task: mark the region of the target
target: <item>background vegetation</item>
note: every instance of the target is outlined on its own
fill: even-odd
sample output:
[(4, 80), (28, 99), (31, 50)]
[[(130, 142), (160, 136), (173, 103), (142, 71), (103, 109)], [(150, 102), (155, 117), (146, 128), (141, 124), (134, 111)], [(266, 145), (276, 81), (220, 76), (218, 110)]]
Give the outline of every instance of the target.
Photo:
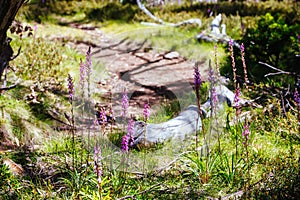
[[(12, 64), (12, 71), (8, 77), (9, 83), (19, 78), (24, 81), (16, 88), (6, 92), (0, 96), (1, 119), (0, 180), (0, 199), (142, 199), (200, 199), (226, 197), (226, 195), (243, 191), (241, 199), (298, 199), (300, 191), (299, 124), (297, 101), (293, 98), (293, 92), (297, 85), (299, 70), (299, 3), (292, 1), (239, 2), (197, 3), (192, 4), (188, 1), (149, 8), (155, 15), (169, 22), (176, 22), (191, 18), (201, 18), (203, 27), (189, 25), (178, 28), (167, 28), (143, 29), (139, 22), (149, 20), (134, 3), (127, 2), (94, 0), (88, 1), (32, 1), (23, 6), (16, 19), (32, 26), (33, 34), (29, 36), (11, 33), (13, 49), (17, 49), (22, 46), (22, 53)], [(121, 170), (111, 170), (109, 165), (96, 159), (92, 154), (96, 141), (92, 141), (88, 148), (84, 136), (79, 133), (74, 139), (74, 130), (55, 130), (54, 127), (71, 124), (65, 115), (71, 115), (72, 106), (69, 101), (67, 79), (68, 72), (79, 81), (79, 61), (85, 59), (85, 55), (76, 51), (69, 45), (69, 41), (94, 42), (91, 38), (87, 37), (82, 30), (68, 32), (71, 25), (78, 24), (86, 24), (97, 27), (109, 34), (113, 34), (118, 37), (127, 37), (136, 42), (147, 40), (149, 46), (157, 50), (175, 50), (192, 60), (207, 60), (214, 57), (212, 51), (214, 44), (200, 43), (195, 39), (195, 35), (210, 28), (211, 16), (218, 13), (224, 14), (223, 22), (227, 25), (227, 34), (237, 41), (245, 44), (245, 56), (252, 87), (242, 90), (244, 97), (259, 99), (255, 102), (263, 106), (242, 108), (243, 112), (250, 113), (249, 127), (250, 135), (247, 141), (241, 136), (244, 129), (244, 121), (234, 124), (235, 109), (231, 107), (226, 108), (227, 121), (226, 126), (221, 128), (220, 145), (211, 146), (209, 155), (203, 156), (196, 152), (194, 139), (188, 139), (189, 147), (169, 167), (159, 173), (155, 171), (145, 175), (137, 173), (127, 173)], [(227, 44), (219, 44), (219, 55), (222, 75), (232, 76), (232, 67)], [(263, 77), (275, 70), (259, 65), (259, 60), (283, 70), (295, 73), (295, 76), (287, 75)], [(239, 81), (243, 85), (243, 69), (239, 49), (235, 49), (234, 53), (236, 60), (237, 74), (241, 77)], [(178, 111), (176, 105), (162, 105), (168, 116), (152, 120), (155, 122), (168, 119)], [(150, 155), (165, 153), (162, 149), (172, 149), (174, 144), (168, 143), (148, 151)], [(124, 133), (120, 130), (112, 130), (112, 139), (119, 147), (121, 138)], [(205, 119), (205, 128), (216, 125), (214, 120)], [(12, 161), (15, 170), (9, 169), (5, 163)], [(94, 166), (101, 167), (101, 176), (95, 172)], [(22, 165), (24, 173), (16, 164)], [(103, 146), (103, 155), (107, 155)], [(135, 149), (132, 153), (141, 153)], [(202, 136), (200, 146), (204, 143)], [(234, 152), (238, 146), (239, 153)], [(208, 85), (202, 91), (207, 91)], [(105, 70), (104, 65), (100, 70)]]

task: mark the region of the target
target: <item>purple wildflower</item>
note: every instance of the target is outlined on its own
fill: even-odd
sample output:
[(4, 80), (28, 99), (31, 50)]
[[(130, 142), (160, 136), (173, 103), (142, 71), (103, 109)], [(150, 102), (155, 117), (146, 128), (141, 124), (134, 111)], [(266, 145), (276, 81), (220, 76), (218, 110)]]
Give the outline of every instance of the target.
[(210, 83), (214, 83), (215, 81), (215, 75), (214, 71), (210, 65), (209, 68), (209, 75), (208, 79)]
[(211, 97), (214, 110), (215, 108), (216, 110), (216, 105), (218, 101), (218, 97), (217, 94), (216, 89), (214, 86), (211, 90)]
[(133, 146), (133, 142), (134, 140), (133, 136), (134, 132), (134, 125), (135, 123), (133, 119), (131, 117), (128, 122), (128, 138), (129, 136), (128, 140), (129, 138), (128, 142), (130, 146)]
[(80, 64), (80, 84), (82, 91), (84, 88), (85, 74), (85, 66), (83, 62), (82, 61), (81, 59)]
[(241, 92), (240, 94), (240, 89), (238, 86), (235, 91), (234, 104), (235, 109), (236, 107), (237, 115), (239, 112), (240, 102), (240, 98)]
[(129, 139), (128, 134), (126, 134), (122, 137), (122, 141), (121, 146), (122, 144), (121, 148), (123, 152), (128, 152), (129, 147), (128, 149)]
[(232, 61), (233, 76), (234, 86), (237, 87), (236, 71), (235, 62), (233, 48), (233, 43), (232, 39), (230, 39), (229, 44), (229, 48), (230, 54)]
[(67, 78), (68, 84), (68, 89), (69, 97), (69, 101), (72, 102), (73, 101), (74, 89), (74, 85), (72, 76), (69, 74), (68, 75), (68, 80)]
[(241, 56), (243, 65), (244, 75), (244, 80), (246, 88), (248, 88), (248, 84), (249, 82), (247, 75), (247, 69), (245, 59), (244, 57), (245, 53), (245, 48), (243, 42), (241, 45)]
[(209, 8), (208, 7), (207, 13), (210, 14), (211, 13), (211, 9)]
[(122, 117), (125, 118), (128, 112), (129, 102), (128, 97), (126, 91), (126, 89), (124, 89), (122, 93)]
[(200, 87), (202, 83), (199, 70), (198, 65), (197, 63), (194, 67), (194, 82), (195, 88), (197, 91)]
[(123, 152), (128, 152), (129, 148), (129, 146), (133, 146), (133, 142), (134, 140), (133, 136), (134, 130), (134, 121), (131, 117), (128, 122), (128, 130), (127, 134), (125, 134), (122, 138), (121, 148)]
[(233, 45), (233, 42), (231, 38), (229, 41), (229, 51), (230, 49)]
[(91, 47), (89, 47), (86, 53), (86, 59), (85, 66), (87, 71), (86, 72), (88, 77), (90, 77), (90, 76), (92, 72), (92, 67), (91, 52)]
[(102, 178), (103, 169), (102, 168), (102, 153), (100, 147), (97, 145), (95, 145), (94, 150), (94, 157), (93, 155), (94, 163), (94, 170), (97, 177), (98, 188), (100, 188), (102, 180), (101, 178)]
[(144, 106), (143, 114), (144, 118), (144, 121), (147, 122), (148, 118), (149, 120), (150, 114), (150, 105), (147, 103), (145, 103)]
[(300, 107), (300, 98), (297, 88), (296, 88), (294, 92), (294, 99), (297, 105), (297, 107)]
[(241, 47), (241, 51), (243, 54), (245, 50), (244, 45), (242, 42), (240, 49)]
[[(245, 123), (242, 134), (242, 138), (243, 136), (247, 142), (248, 139), (250, 134), (249, 125), (248, 125)], [(244, 142), (242, 143), (246, 144), (246, 142)]]
[(106, 112), (103, 107), (102, 109), (101, 107), (100, 111), (97, 111), (96, 113), (98, 124), (102, 125), (106, 125), (107, 121), (108, 121), (107, 118)]
[(198, 111), (200, 115), (201, 119), (203, 117), (202, 114), (200, 99), (200, 90), (199, 92), (202, 82), (200, 75), (199, 68), (199, 64), (200, 63), (196, 62), (194, 68), (194, 83), (196, 96), (197, 102)]

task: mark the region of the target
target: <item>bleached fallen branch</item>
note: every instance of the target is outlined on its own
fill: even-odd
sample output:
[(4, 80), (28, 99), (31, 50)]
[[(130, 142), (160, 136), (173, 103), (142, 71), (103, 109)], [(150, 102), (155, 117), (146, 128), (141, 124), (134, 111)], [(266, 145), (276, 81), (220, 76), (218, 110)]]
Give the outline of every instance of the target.
[(291, 72), (287, 72), (277, 68), (266, 63), (259, 61), (259, 64), (261, 64), (270, 68), (277, 71), (278, 72), (270, 73), (267, 74), (263, 77), (266, 77), (274, 75), (285, 74), (290, 75), (295, 74)]
[(158, 24), (154, 23), (142, 22), (142, 24), (152, 26), (159, 26), (164, 25), (162, 26), (178, 27), (183, 25), (192, 24), (198, 24), (198, 26), (201, 26), (202, 24), (201, 20), (197, 18), (194, 18), (186, 20), (181, 22), (175, 23), (170, 23), (166, 22), (159, 18), (158, 18), (151, 13), (141, 2), (140, 0), (137, 0), (138, 7), (147, 15), (152, 19), (157, 22), (158, 22)]

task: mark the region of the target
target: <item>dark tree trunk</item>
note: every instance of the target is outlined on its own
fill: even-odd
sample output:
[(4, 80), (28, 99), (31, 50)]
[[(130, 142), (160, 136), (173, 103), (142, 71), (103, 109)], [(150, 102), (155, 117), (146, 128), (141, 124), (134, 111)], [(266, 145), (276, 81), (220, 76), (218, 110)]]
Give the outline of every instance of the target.
[(0, 52), (0, 83), (2, 78), (4, 70), (8, 67), (9, 62), (12, 58), (13, 54), (13, 51), (10, 45), (11, 38), (7, 38), (7, 32), (15, 17), (18, 11), (24, 2), (26, 0), (0, 0)]

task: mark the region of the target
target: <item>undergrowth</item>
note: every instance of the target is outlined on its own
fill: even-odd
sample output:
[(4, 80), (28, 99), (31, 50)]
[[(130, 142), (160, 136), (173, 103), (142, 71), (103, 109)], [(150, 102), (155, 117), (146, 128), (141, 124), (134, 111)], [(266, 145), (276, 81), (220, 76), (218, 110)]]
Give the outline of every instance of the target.
[[(281, 99), (273, 95), (262, 94), (260, 85), (255, 85), (250, 89), (243, 89), (243, 95), (254, 97), (258, 95), (265, 95), (260, 102), (263, 106), (240, 108), (249, 118), (246, 124), (243, 117), (240, 121), (235, 120), (237, 109), (226, 106), (224, 110), (224, 124), (217, 124), (213, 118), (203, 120), (207, 133), (210, 127), (216, 128), (222, 134), (201, 133), (198, 145), (194, 137), (186, 138), (182, 143), (170, 141), (147, 150), (147, 166), (150, 170), (146, 173), (141, 173), (143, 152), (138, 149), (130, 149), (128, 153), (120, 150), (122, 137), (127, 131), (121, 128), (114, 128), (112, 121), (105, 125), (99, 119), (94, 124), (94, 118), (90, 119), (94, 126), (81, 128), (74, 136), (74, 128), (70, 122), (72, 105), (82, 108), (68, 99), (66, 78), (70, 70), (77, 81), (80, 79), (78, 62), (85, 57), (73, 51), (65, 43), (39, 38), (26, 38), (13, 44), (17, 48), (21, 43), (24, 48), (19, 58), (12, 63), (16, 75), (24, 80), (18, 87), (0, 96), (1, 132), (0, 139), (6, 139), (7, 148), (14, 146), (13, 152), (1, 150), (0, 157), (0, 194), (2, 199), (172, 199), (196, 199), (217, 198), (241, 191), (243, 199), (299, 199), (300, 157), (297, 111), (293, 107), (283, 112)], [(149, 45), (157, 49), (160, 47), (165, 49), (183, 51), (186, 47), (184, 42), (191, 44), (189, 39), (197, 30), (192, 27), (191, 31), (170, 29), (149, 31), (153, 37), (149, 39)], [(158, 123), (166, 121), (177, 115), (181, 108), (195, 102), (196, 98), (194, 93), (185, 95), (180, 106), (177, 102), (166, 102), (159, 108), (160, 110), (144, 123)], [(19, 164), (26, 170), (21, 176), (14, 173), (12, 169), (3, 164), (7, 159)], [(189, 58), (208, 59), (213, 45), (206, 44), (200, 47), (206, 52), (204, 57), (194, 54)], [(118, 28), (119, 35), (127, 35), (121, 31), (125, 27), (135, 30), (139, 25), (120, 26), (114, 21), (114, 26), (109, 26), (107, 30)], [(210, 137), (211, 144), (207, 152), (196, 150), (196, 145), (203, 147), (205, 134)], [(58, 119), (66, 125), (64, 131), (56, 132), (48, 126), (54, 125)], [(201, 102), (206, 101), (210, 83), (204, 83), (201, 92)], [(57, 10), (58, 14), (69, 15), (82, 10), (68, 10)], [(180, 35), (186, 39), (175, 42), (169, 42)], [(137, 31), (132, 37), (139, 35), (142, 41), (146, 36)], [(245, 127), (251, 133), (245, 138)], [(70, 3), (53, 1), (58, 5)], [(107, 143), (107, 136), (115, 143)], [(134, 168), (127, 169), (133, 163)], [(87, 130), (91, 132), (88, 138)], [(289, 102), (295, 101), (289, 98)]]

